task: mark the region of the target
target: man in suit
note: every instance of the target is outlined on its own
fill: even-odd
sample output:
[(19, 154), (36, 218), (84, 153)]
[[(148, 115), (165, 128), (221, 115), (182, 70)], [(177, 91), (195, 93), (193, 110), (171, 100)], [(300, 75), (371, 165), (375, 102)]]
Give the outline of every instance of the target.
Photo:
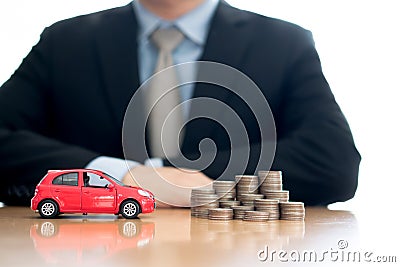
[[(8, 204), (26, 204), (32, 195), (34, 187), (48, 169), (83, 168), (97, 168), (126, 179), (121, 133), (124, 115), (129, 102), (139, 85), (151, 75), (155, 64), (157, 52), (149, 40), (153, 30), (162, 27), (176, 27), (183, 33), (184, 39), (174, 53), (174, 64), (197, 60), (219, 62), (237, 69), (251, 78), (259, 87), (269, 104), (275, 119), (277, 138), (275, 157), (271, 169), (283, 170), (285, 188), (291, 191), (291, 199), (303, 201), (312, 206), (352, 199), (356, 190), (360, 157), (355, 147), (349, 127), (333, 96), (321, 70), (321, 65), (310, 32), (292, 24), (239, 10), (216, 0), (139, 0), (122, 7), (61, 21), (45, 29), (38, 44), (34, 47), (13, 75), (0, 89), (0, 163), (1, 177), (0, 200)], [(129, 158), (128, 164), (132, 169), (132, 175), (146, 175), (149, 163), (158, 166), (157, 170), (165, 179), (184, 186), (204, 185), (222, 173), (229, 155), (229, 138), (217, 125), (205, 120), (198, 120), (187, 125), (182, 146), (182, 153), (194, 159), (198, 156), (198, 142), (205, 138), (214, 139), (220, 151), (214, 163), (201, 172), (189, 173), (170, 166), (169, 160), (154, 159), (150, 149), (150, 158)], [(211, 85), (197, 84), (187, 91), (186, 99), (204, 96), (224, 101), (236, 110), (248, 129), (252, 128), (254, 119), (236, 96), (216, 93)], [(252, 149), (246, 173), (255, 173), (260, 137), (257, 131), (250, 131), (249, 141)], [(205, 127), (213, 129), (203, 135)]]

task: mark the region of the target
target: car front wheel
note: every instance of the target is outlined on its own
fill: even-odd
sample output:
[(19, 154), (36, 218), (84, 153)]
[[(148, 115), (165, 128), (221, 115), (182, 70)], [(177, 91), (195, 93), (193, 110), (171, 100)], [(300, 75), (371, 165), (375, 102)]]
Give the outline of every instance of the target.
[(46, 219), (55, 218), (59, 213), (59, 211), (58, 206), (56, 202), (52, 200), (44, 200), (39, 206), (39, 213), (42, 218), (48, 218)]
[(140, 208), (137, 202), (136, 202), (132, 200), (127, 200), (121, 204), (120, 211), (121, 214), (124, 218), (129, 219), (133, 219), (137, 217), (140, 212)]

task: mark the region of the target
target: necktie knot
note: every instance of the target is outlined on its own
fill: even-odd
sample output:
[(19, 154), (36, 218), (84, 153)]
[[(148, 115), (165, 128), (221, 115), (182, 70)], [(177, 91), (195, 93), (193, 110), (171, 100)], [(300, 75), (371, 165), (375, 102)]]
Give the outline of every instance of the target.
[(184, 37), (182, 33), (182, 32), (175, 28), (169, 28), (165, 29), (158, 29), (153, 32), (151, 36), (151, 39), (156, 46), (161, 51), (168, 53), (172, 52), (182, 41)]

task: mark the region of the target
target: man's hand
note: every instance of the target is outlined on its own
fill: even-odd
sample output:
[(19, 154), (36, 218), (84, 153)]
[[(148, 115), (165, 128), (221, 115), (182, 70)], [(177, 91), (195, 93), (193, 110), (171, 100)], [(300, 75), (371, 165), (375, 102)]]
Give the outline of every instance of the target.
[(171, 207), (175, 206), (186, 207), (190, 206), (190, 192), (191, 188), (206, 187), (208, 184), (210, 187), (213, 180), (202, 173), (198, 171), (168, 167), (154, 168), (141, 165), (130, 170), (123, 179), (122, 182), (128, 185), (139, 186), (147, 189), (153, 192), (158, 200), (157, 203), (158, 207)]

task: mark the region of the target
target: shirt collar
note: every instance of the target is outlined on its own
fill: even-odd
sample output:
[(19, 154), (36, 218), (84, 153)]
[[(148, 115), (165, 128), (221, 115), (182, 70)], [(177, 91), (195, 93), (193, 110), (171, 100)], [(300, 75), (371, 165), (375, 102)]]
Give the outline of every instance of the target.
[(164, 20), (148, 10), (137, 0), (132, 2), (138, 21), (139, 28), (138, 41), (146, 41), (154, 30), (160, 27), (163, 28), (167, 28), (173, 26), (173, 25), (179, 28), (185, 36), (198, 45), (205, 45), (209, 27), (213, 15), (220, 0), (206, 0), (198, 7), (173, 21)]

